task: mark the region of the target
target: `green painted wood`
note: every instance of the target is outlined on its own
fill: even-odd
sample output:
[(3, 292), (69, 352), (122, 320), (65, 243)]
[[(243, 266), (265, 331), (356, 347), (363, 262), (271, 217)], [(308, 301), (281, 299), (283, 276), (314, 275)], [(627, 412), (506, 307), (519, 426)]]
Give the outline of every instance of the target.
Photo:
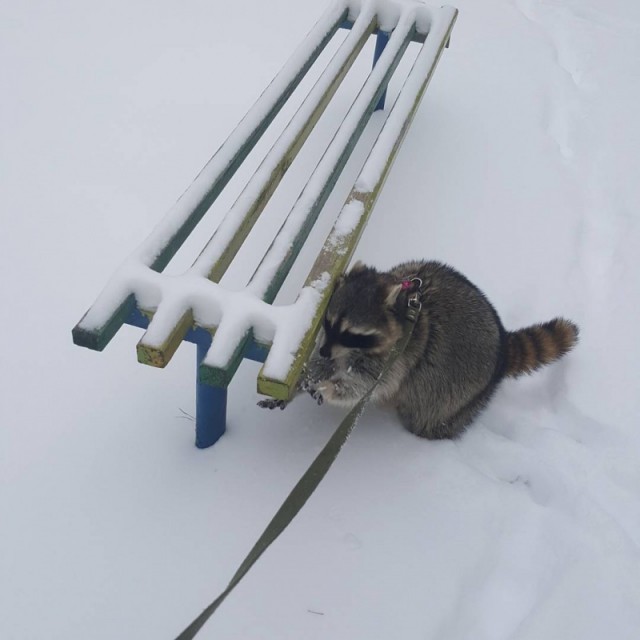
[(333, 231), (329, 235), (308, 276), (304, 286), (310, 286), (322, 277), (329, 275), (328, 284), (323, 291), (310, 325), (297, 351), (292, 364), (284, 380), (278, 380), (267, 377), (264, 373), (264, 366), (260, 371), (257, 384), (258, 392), (282, 400), (289, 400), (295, 393), (300, 375), (313, 350), (329, 300), (332, 294), (336, 281), (347, 268), (374, 206), (377, 195), (360, 193), (353, 189), (345, 204), (358, 200), (362, 201), (364, 206), (363, 213), (353, 231), (340, 237), (339, 242), (330, 241)]
[(245, 159), (289, 98), (320, 54), (335, 34), (344, 18), (348, 13), (348, 9), (343, 13), (303, 65), (256, 128), (233, 157), (223, 173), (217, 178), (203, 198), (194, 209), (185, 222), (175, 233), (150, 267), (158, 272), (163, 270), (190, 234)]
[(443, 51), (447, 44), (457, 16), (457, 11), (439, 47), (433, 63), (423, 81), (414, 101), (413, 105), (406, 118), (395, 141), (380, 177), (372, 192), (363, 193), (354, 188), (347, 199), (345, 205), (356, 200), (363, 203), (363, 212), (358, 223), (352, 232), (341, 237), (339, 242), (330, 241), (330, 234), (307, 278), (304, 286), (310, 286), (324, 274), (329, 273), (329, 284), (324, 290), (310, 326), (303, 339), (288, 373), (283, 381), (269, 378), (265, 376), (262, 368), (258, 377), (258, 392), (281, 400), (289, 400), (295, 392), (304, 364), (312, 353), (325, 311), (332, 293), (336, 280), (345, 269), (350, 260), (373, 209), (395, 159), (435, 70)]
[(268, 182), (259, 194), (246, 215), (240, 227), (231, 240), (221, 257), (213, 266), (208, 275), (209, 279), (215, 282), (219, 282), (237, 253), (272, 195), (320, 118), (376, 26), (375, 17), (369, 24), (364, 33), (355, 44), (349, 55), (317, 104), (309, 118), (299, 133), (291, 143), (272, 173)]
[[(230, 240), (220, 257), (211, 268), (207, 276), (212, 282), (219, 282), (228, 268), (271, 197), (326, 108), (376, 26), (376, 19), (373, 18), (363, 34), (354, 45), (348, 56), (326, 89), (307, 120), (292, 141), (271, 173), (268, 181), (256, 197), (247, 211), (240, 225)], [(172, 358), (187, 332), (193, 325), (193, 313), (190, 308), (182, 316), (164, 342), (159, 345), (148, 344), (145, 333), (137, 346), (138, 362), (163, 368)], [(245, 197), (243, 190), (236, 202)], [(286, 135), (288, 127), (283, 134)]]
[[(307, 279), (307, 286), (322, 273), (329, 273), (331, 284), (325, 289), (309, 329), (296, 355), (292, 367), (283, 381), (266, 378), (261, 371), (258, 381), (258, 392), (282, 399), (289, 399), (295, 390), (300, 373), (314, 346), (317, 333), (335, 281), (348, 265), (392, 164), (429, 82), (444, 47), (449, 45), (452, 23), (446, 37), (395, 143), (380, 180), (372, 193), (360, 193), (353, 189), (347, 201), (360, 200), (364, 206), (363, 214), (355, 229), (340, 242), (323, 248)], [(337, 181), (391, 76), (410, 41), (424, 41), (424, 34), (417, 34), (422, 40), (416, 40), (415, 28), (407, 37), (347, 145), (340, 156), (323, 188), (314, 202), (288, 253), (283, 259), (263, 298), (268, 304), (273, 302)], [(269, 199), (352, 64), (369, 34), (375, 30), (375, 20), (338, 75), (299, 135), (293, 142), (272, 174), (271, 179), (256, 199), (246, 218), (219, 260), (208, 275), (214, 281), (220, 280)], [(165, 267), (241, 164), (336, 30), (337, 23), (296, 78), (283, 93), (274, 107), (254, 131), (189, 216), (184, 225), (174, 234), (150, 267), (160, 272)], [(135, 304), (134, 295), (129, 295), (105, 325), (99, 331), (85, 331), (80, 324), (73, 329), (73, 340), (77, 344), (101, 351), (124, 322)], [(141, 340), (137, 348), (139, 361), (156, 366), (165, 366), (179, 345), (184, 335), (195, 324), (190, 310), (177, 324), (176, 331), (160, 350), (150, 348)], [(223, 387), (228, 385), (243, 358), (248, 343), (253, 337), (249, 331), (237, 346), (227, 366), (223, 368), (213, 368), (202, 365), (200, 369), (200, 380), (206, 383)]]
[(82, 318), (72, 331), (72, 336), (74, 344), (88, 348), (97, 351), (102, 351), (121, 327), (134, 309), (135, 303), (135, 297), (131, 293), (112, 315), (104, 326), (97, 330), (93, 331), (86, 330), (82, 326)]
[[(353, 132), (348, 142), (333, 168), (328, 179), (311, 207), (303, 225), (293, 240), (290, 248), (286, 255), (280, 263), (276, 272), (268, 287), (263, 299), (269, 303), (273, 302), (318, 217), (354, 149), (390, 79), (398, 65), (415, 32), (415, 26), (413, 26), (400, 47), (392, 63), (383, 77), (382, 81)], [(258, 267), (256, 273), (266, 258), (265, 256)]]
[[(428, 33), (424, 33), (416, 30), (413, 35), (412, 42), (421, 44), (425, 42)], [(353, 25), (353, 21), (347, 20), (341, 25), (345, 28), (350, 29)], [(379, 28), (376, 28), (372, 35), (377, 35), (380, 30)], [(386, 33), (391, 33), (387, 31)]]
[(253, 337), (252, 331), (248, 331), (238, 344), (234, 350), (229, 360), (228, 366), (224, 368), (211, 367), (201, 363), (198, 371), (199, 381), (202, 383), (214, 386), (226, 387), (231, 381), (243, 359), (246, 347), (248, 343)]
[[(412, 38), (415, 31), (415, 24), (407, 34), (397, 53), (354, 130), (347, 144), (339, 157), (323, 187), (313, 203), (303, 224), (293, 240), (289, 250), (281, 262), (262, 299), (268, 303), (272, 303), (282, 285), (320, 213), (346, 163), (359, 139), (390, 79)], [(241, 361), (234, 358), (224, 367), (210, 367), (204, 364), (200, 366), (201, 381), (232, 378)], [(242, 354), (251, 335), (248, 331), (243, 338), (237, 351)], [(266, 258), (263, 258), (255, 273), (257, 273)]]
[[(214, 386), (225, 387), (230, 383), (238, 367), (245, 357), (247, 344), (239, 344), (230, 358), (230, 362), (233, 365), (226, 369), (221, 369), (209, 367), (202, 365), (199, 368), (199, 379), (202, 383)], [(253, 341), (257, 347), (267, 354), (271, 346), (271, 343), (262, 342), (254, 338), (253, 331), (248, 331), (248, 342)]]
[[(348, 18), (348, 9), (346, 9), (314, 50), (262, 120), (241, 146), (222, 173), (218, 175), (205, 195), (193, 209), (183, 224), (174, 233), (165, 246), (150, 265), (151, 269), (160, 272), (164, 269), (227, 184), (289, 98), (320, 54), (333, 37), (343, 21)], [(136, 302), (131, 294), (118, 308), (102, 327), (92, 330), (86, 330), (81, 326), (82, 320), (72, 331), (73, 341), (78, 345), (101, 351), (121, 328)], [(216, 154), (225, 146), (223, 144)]]

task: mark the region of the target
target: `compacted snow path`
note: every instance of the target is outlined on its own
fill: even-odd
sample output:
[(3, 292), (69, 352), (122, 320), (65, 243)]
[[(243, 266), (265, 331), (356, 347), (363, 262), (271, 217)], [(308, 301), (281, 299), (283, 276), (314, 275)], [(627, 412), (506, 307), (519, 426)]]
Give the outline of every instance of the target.
[[(416, 256), (450, 262), (485, 291), (510, 329), (564, 315), (581, 327), (581, 343), (565, 360), (527, 379), (505, 382), (486, 412), (458, 442), (427, 442), (404, 431), (390, 411), (370, 408), (317, 494), (203, 630), (202, 638), (249, 639), (636, 640), (640, 626), (640, 346), (637, 333), (640, 274), (640, 184), (636, 178), (640, 145), (640, 5), (632, 0), (458, 0), (461, 17), (359, 246), (357, 258), (384, 268)], [(166, 3), (120, 2), (102, 6), (66, 0), (53, 6), (43, 2), (13, 3), (0, 8), (0, 72), (6, 92), (0, 104), (2, 205), (0, 245), (2, 349), (0, 364), (0, 639), (173, 638), (219, 591), (340, 419), (342, 411), (301, 398), (284, 412), (262, 412), (255, 405), (256, 365), (243, 365), (230, 389), (228, 432), (214, 448), (201, 452), (192, 447), (193, 353), (183, 346), (165, 371), (139, 366), (134, 360), (139, 331), (124, 329), (101, 355), (72, 346), (69, 332), (116, 266), (135, 248), (234, 127), (327, 5), (321, 1)], [(369, 63), (357, 63), (291, 170), (226, 283), (234, 291), (244, 285), (305, 181), (338, 126)], [(291, 304), (333, 221), (328, 215), (277, 300)], [(205, 241), (259, 163), (257, 154), (203, 223)], [(367, 154), (359, 150), (326, 209), (337, 213)], [(259, 146), (264, 154), (301, 102), (299, 94)], [(362, 136), (371, 145), (383, 121), (377, 116)], [(169, 267), (178, 273), (190, 264), (180, 254)]]

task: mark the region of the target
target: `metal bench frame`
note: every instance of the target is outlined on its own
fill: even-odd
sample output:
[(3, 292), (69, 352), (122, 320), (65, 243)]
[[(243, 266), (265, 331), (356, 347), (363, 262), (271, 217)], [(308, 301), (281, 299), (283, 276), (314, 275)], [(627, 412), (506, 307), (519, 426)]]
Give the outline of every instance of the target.
[[(258, 379), (259, 392), (286, 400), (294, 393), (302, 367), (311, 352), (334, 281), (347, 266), (397, 152), (444, 48), (448, 46), (457, 11), (447, 7), (435, 10), (416, 4), (400, 10), (396, 24), (390, 28), (379, 19), (377, 2), (365, 2), (357, 13), (350, 8), (348, 0), (341, 0), (327, 11), (285, 66), (157, 228), (109, 282), (105, 290), (73, 330), (73, 340), (78, 345), (101, 351), (124, 323), (146, 330), (136, 349), (140, 363), (164, 368), (183, 340), (197, 345), (196, 446), (203, 449), (215, 443), (226, 430), (227, 387), (243, 358), (267, 363), (270, 350), (287, 351), (290, 363), (285, 375), (263, 368)], [(373, 112), (384, 108), (386, 87), (410, 41), (424, 44), (371, 151), (370, 161), (363, 169), (309, 275), (303, 290), (314, 294), (311, 312), (306, 304), (304, 334), (293, 346), (277, 333), (270, 344), (255, 338), (252, 327), (231, 339), (232, 327), (224, 327), (224, 308), (219, 325), (200, 325), (194, 309), (164, 288), (168, 278), (161, 273), (196, 226), (340, 27), (351, 31), (290, 122), (261, 165), (250, 180), (251, 192), (259, 194), (247, 205), (247, 198), (238, 198), (183, 281), (185, 288), (191, 287), (215, 303), (218, 283), (370, 35), (376, 35), (373, 68), (344, 121), (301, 195), (247, 287), (259, 305), (271, 305)], [(138, 282), (154, 285), (162, 292), (157, 300), (145, 300)], [(278, 246), (278, 236), (293, 239), (288, 247)], [(276, 271), (262, 266), (278, 259)], [(214, 361), (224, 352), (223, 365)], [(345, 230), (344, 219), (352, 220)]]

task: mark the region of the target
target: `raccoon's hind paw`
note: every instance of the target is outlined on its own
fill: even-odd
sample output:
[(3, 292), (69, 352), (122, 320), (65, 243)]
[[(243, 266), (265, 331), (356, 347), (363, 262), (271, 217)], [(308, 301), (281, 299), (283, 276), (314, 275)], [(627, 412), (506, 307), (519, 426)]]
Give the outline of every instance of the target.
[(279, 400), (272, 398), (268, 398), (260, 401), (257, 404), (259, 407), (272, 410), (276, 408), (281, 408), (279, 409), (283, 410), (287, 407), (288, 402), (284, 400)]

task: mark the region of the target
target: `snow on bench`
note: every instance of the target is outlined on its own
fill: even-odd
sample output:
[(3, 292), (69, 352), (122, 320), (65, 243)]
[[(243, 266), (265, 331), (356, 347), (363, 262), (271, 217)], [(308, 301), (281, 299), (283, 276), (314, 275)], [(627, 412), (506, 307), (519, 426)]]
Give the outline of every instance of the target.
[[(251, 109), (152, 233), (115, 273), (103, 291), (72, 332), (75, 344), (102, 351), (124, 322), (147, 329), (136, 348), (139, 362), (164, 368), (184, 339), (198, 344), (199, 377), (197, 389), (196, 443), (200, 448), (212, 445), (226, 429), (226, 389), (243, 357), (265, 362), (258, 378), (258, 392), (281, 399), (290, 399), (314, 343), (335, 280), (346, 269), (390, 168), (453, 28), (458, 11), (449, 7), (434, 9), (417, 2), (367, 1), (362, 3), (340, 0), (326, 12)], [(371, 34), (377, 34), (375, 65), (244, 291), (229, 291), (219, 283), (281, 180)], [(272, 304), (374, 110), (381, 107), (387, 84), (411, 41), (423, 44), (358, 177), (298, 297), (293, 305)], [(179, 276), (161, 273), (240, 166), (339, 27), (350, 28), (350, 32), (190, 268)]]

